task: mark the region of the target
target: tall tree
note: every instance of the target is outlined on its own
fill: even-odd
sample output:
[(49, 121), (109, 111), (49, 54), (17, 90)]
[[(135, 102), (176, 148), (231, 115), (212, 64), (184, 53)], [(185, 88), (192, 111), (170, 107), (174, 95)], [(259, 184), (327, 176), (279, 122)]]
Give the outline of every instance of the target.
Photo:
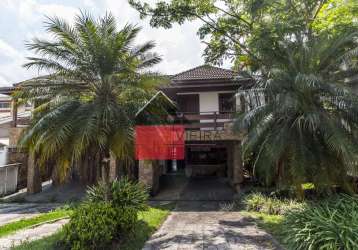
[[(358, 71), (358, 33), (350, 33), (336, 38), (325, 35), (306, 41), (293, 41), (280, 44), (285, 56), (272, 57), (272, 66), (269, 71), (265, 84), (264, 94), (268, 102), (256, 105), (250, 110), (244, 113), (237, 123), (238, 127), (247, 129), (248, 133), (244, 142), (244, 153), (246, 157), (253, 157), (254, 174), (263, 182), (269, 185), (276, 184), (282, 187), (294, 185), (299, 194), (302, 195), (302, 183), (313, 182), (318, 190), (329, 190), (334, 186), (339, 186), (350, 192), (355, 189), (352, 176), (358, 176), (357, 160), (358, 156), (358, 96), (352, 92), (346, 83), (356, 79)], [(348, 45), (355, 44), (355, 48), (348, 50), (342, 50)]]
[(101, 166), (106, 179), (108, 172), (110, 153), (122, 160), (129, 160), (132, 155), (132, 138), (135, 113), (153, 93), (156, 85), (161, 82), (160, 77), (148, 71), (150, 67), (158, 63), (161, 59), (155, 54), (149, 52), (155, 47), (152, 41), (137, 46), (133, 44), (140, 28), (128, 24), (118, 31), (115, 19), (110, 13), (96, 21), (90, 14), (82, 13), (76, 17), (73, 27), (57, 17), (47, 19), (46, 25), (47, 29), (53, 40), (35, 39), (26, 46), (40, 56), (28, 58), (29, 62), (23, 65), (28, 68), (36, 68), (51, 73), (48, 76), (30, 80), (21, 84), (14, 96), (26, 102), (30, 101), (36, 105), (31, 124), (23, 135), (21, 143), (29, 149), (37, 158), (41, 164), (51, 160), (63, 177), (71, 165), (77, 162), (85, 161), (92, 170), (98, 173)]
[(128, 1), (138, 10), (142, 18), (150, 17), (150, 24), (154, 27), (171, 28), (173, 23), (182, 23), (196, 19), (201, 20), (203, 24), (198, 31), (198, 35), (207, 46), (203, 54), (208, 63), (220, 64), (225, 60), (232, 60), (238, 67), (263, 72), (264, 66), (269, 67), (271, 63), (271, 53), (280, 48), (277, 44), (282, 40), (301, 39), (324, 30), (339, 32), (348, 29), (357, 28), (358, 24), (355, 18), (358, 14), (358, 3), (354, 0), (222, 0), (182, 0), (160, 1), (153, 6), (144, 1), (130, 0)]

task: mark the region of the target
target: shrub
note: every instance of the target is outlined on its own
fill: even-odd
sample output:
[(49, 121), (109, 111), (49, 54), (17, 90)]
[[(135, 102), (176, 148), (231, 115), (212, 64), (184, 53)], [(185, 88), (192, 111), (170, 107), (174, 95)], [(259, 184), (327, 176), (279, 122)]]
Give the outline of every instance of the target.
[(286, 199), (280, 199), (273, 197), (269, 197), (264, 195), (260, 193), (254, 193), (247, 195), (244, 200), (244, 202), (248, 211), (252, 211), (261, 212), (273, 215), (283, 214), (290, 210), (301, 207), (303, 203), (300, 203), (294, 200)]
[(345, 195), (342, 195), (337, 198), (322, 202), (319, 204), (310, 204), (303, 207), (302, 209), (294, 210), (288, 213), (283, 224), (283, 235), (286, 243), (289, 249), (305, 250), (308, 249), (348, 249), (357, 249), (358, 243), (358, 198)]
[(64, 241), (73, 249), (108, 249), (114, 239), (118, 239), (120, 234), (120, 227), (124, 217), (128, 217), (130, 221), (134, 215), (125, 211), (122, 214), (109, 203), (99, 202), (97, 203), (84, 203), (76, 209), (69, 222), (64, 228)]
[(87, 190), (87, 201), (94, 202), (110, 202), (116, 207), (122, 207), (129, 208), (129, 207), (138, 211), (146, 210), (147, 208), (148, 193), (146, 188), (142, 184), (128, 180), (126, 177), (122, 179), (113, 181), (109, 186), (101, 181), (97, 186), (91, 187)]
[(102, 183), (88, 189), (87, 194), (86, 201), (75, 210), (64, 230), (64, 240), (68, 246), (75, 250), (80, 249), (110, 249), (113, 242), (117, 242), (132, 233), (137, 221), (138, 212), (147, 208), (146, 204), (148, 196), (145, 188), (139, 184), (132, 182), (127, 179), (123, 179), (119, 181), (115, 181), (109, 185)]

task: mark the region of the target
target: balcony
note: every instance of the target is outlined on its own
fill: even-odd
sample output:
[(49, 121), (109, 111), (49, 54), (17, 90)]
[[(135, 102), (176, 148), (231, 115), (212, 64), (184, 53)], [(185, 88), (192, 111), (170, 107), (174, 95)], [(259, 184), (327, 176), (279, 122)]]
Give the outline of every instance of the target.
[(226, 124), (232, 122), (234, 118), (235, 112), (225, 112), (211, 111), (206, 112), (193, 113), (187, 112), (177, 112), (175, 121), (180, 124), (184, 125), (186, 129), (195, 130), (223, 130)]

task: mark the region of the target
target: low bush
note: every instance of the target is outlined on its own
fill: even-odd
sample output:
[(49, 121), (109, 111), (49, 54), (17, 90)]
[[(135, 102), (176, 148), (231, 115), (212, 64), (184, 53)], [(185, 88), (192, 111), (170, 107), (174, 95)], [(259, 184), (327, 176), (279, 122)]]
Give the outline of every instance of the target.
[(116, 207), (130, 207), (134, 209), (139, 211), (146, 210), (147, 208), (148, 193), (146, 188), (140, 183), (131, 181), (126, 178), (120, 180), (116, 180), (109, 185), (102, 182), (97, 185), (93, 187), (88, 188), (87, 193), (87, 201), (94, 202), (110, 202)]
[(146, 204), (148, 196), (144, 187), (139, 184), (132, 182), (127, 179), (115, 181), (109, 185), (101, 183), (94, 187), (88, 189), (86, 201), (77, 208), (71, 217), (70, 222), (64, 227), (64, 241), (66, 245), (75, 250), (84, 249), (111, 249), (113, 244), (117, 243), (132, 233), (138, 219), (138, 212), (147, 208)]
[(302, 209), (298, 209), (288, 212), (283, 223), (283, 235), (285, 243), (289, 249), (295, 249), (299, 250), (314, 249), (320, 250), (327, 249), (338, 250), (343, 249), (350, 250), (357, 249), (358, 243), (358, 197), (353, 197), (345, 195), (341, 195), (336, 198), (325, 201), (318, 204), (307, 204)]
[(98, 203), (86, 203), (77, 208), (72, 216), (70, 221), (64, 228), (64, 241), (73, 249), (108, 249), (115, 239), (119, 238), (118, 228), (121, 224), (117, 221), (120, 217), (119, 212), (109, 203), (100, 202)]
[(293, 209), (298, 208), (303, 206), (303, 203), (298, 202), (294, 200), (288, 199), (280, 199), (273, 197), (266, 196), (260, 193), (254, 193), (247, 195), (244, 200), (244, 203), (248, 211), (262, 212), (267, 214), (276, 215), (280, 215), (284, 214), (288, 211)]

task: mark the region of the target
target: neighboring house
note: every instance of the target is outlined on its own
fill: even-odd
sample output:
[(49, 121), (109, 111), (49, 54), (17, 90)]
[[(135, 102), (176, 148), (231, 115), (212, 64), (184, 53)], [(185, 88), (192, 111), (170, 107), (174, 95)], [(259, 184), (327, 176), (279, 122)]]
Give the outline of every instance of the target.
[[(11, 96), (8, 95), (0, 94), (0, 117), (12, 116), (11, 115), (11, 110), (12, 100)], [(22, 113), (26, 111), (30, 111), (32, 107), (33, 106), (29, 103), (28, 103), (24, 105), (19, 105), (21, 106), (17, 107), (19, 113)]]
[[(8, 145), (9, 135), (9, 129), (13, 124), (14, 118), (15, 116), (21, 120), (20, 123), (26, 123), (29, 120), (27, 119), (30, 115), (30, 111), (32, 107), (32, 104), (20, 105), (16, 108), (16, 114), (11, 111), (15, 110), (13, 108), (14, 102), (11, 97), (10, 95), (11, 91), (8, 91), (13, 88), (11, 87), (1, 87), (0, 90), (0, 104), (0, 143), (7, 145)], [(24, 121), (24, 119), (27, 120), (27, 121)]]
[(10, 114), (11, 108), (11, 97), (8, 97), (10, 96), (0, 94), (0, 113), (6, 113)]

